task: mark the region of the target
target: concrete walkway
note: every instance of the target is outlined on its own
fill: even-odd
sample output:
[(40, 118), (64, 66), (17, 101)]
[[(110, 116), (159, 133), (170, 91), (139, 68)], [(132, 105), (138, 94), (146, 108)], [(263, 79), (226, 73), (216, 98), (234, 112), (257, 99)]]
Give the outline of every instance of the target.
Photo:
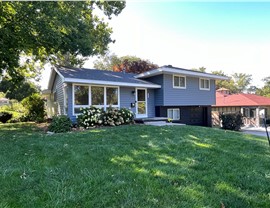
[[(250, 134), (258, 136), (268, 137), (267, 136), (265, 128), (261, 127), (242, 127), (240, 131), (246, 134)], [(268, 132), (270, 136), (270, 127), (268, 127)]]
[(148, 122), (144, 122), (145, 125), (160, 126), (171, 126), (175, 125), (182, 126), (186, 124), (176, 123), (169, 123), (165, 121), (152, 121)]

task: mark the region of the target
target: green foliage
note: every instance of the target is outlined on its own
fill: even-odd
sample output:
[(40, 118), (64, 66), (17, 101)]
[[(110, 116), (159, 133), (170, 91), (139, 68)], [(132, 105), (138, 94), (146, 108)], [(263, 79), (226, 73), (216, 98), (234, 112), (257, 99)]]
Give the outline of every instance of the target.
[(12, 114), (12, 118), (7, 122), (12, 123), (27, 121), (25, 118), (26, 113), (26, 109), (24, 108), (22, 104), (17, 101), (13, 100), (11, 100), (10, 105), (5, 105), (0, 107), (0, 112), (7, 112), (11, 114)]
[(45, 110), (44, 101), (40, 95), (36, 93), (37, 94), (32, 94), (32, 95), (22, 100), (22, 104), (25, 108), (27, 111), (26, 115), (29, 121), (43, 122), (45, 115)]
[(158, 68), (158, 65), (152, 63), (148, 60), (144, 60), (139, 58), (135, 56), (126, 56), (118, 57), (117, 55), (113, 54), (107, 54), (94, 61), (94, 68), (98, 69), (107, 70), (111, 70), (119, 72), (124, 71), (128, 73), (140, 73), (154, 69)]
[(0, 91), (4, 92), (6, 96), (6, 98), (13, 99), (17, 99), (15, 100), (21, 101), (25, 98), (35, 93), (39, 92), (39, 88), (33, 83), (24, 79), (15, 83), (15, 82), (11, 81), (13, 80), (6, 77), (0, 82)]
[[(115, 41), (111, 39), (112, 29), (104, 19), (97, 15), (98, 11), (102, 11), (104, 16), (110, 19), (112, 15), (119, 15), (124, 8), (126, 3), (123, 1), (79, 1), (75, 2), (69, 1), (32, 1), (30, 2), (18, 1), (16, 2), (0, 2), (0, 9), (0, 74), (4, 69), (13, 80), (20, 80), (23, 76), (32, 77), (37, 76), (43, 65), (48, 62), (55, 64), (61, 64), (63, 60), (58, 61), (59, 58), (66, 59), (65, 56), (69, 54), (69, 59), (73, 64), (80, 63), (80, 58), (76, 58), (102, 54), (108, 50), (108, 45)], [(23, 55), (23, 62), (19, 61)]]
[(54, 116), (52, 119), (52, 121), (48, 127), (48, 130), (55, 133), (62, 133), (67, 132), (71, 130), (71, 127), (72, 123), (69, 117), (65, 115), (61, 115), (57, 116)]
[(243, 125), (242, 114), (240, 113), (227, 113), (229, 114), (225, 113), (227, 114), (222, 114), (220, 115), (220, 119), (222, 123), (222, 128), (225, 129), (229, 130), (238, 131), (240, 130), (242, 125)]
[(103, 125), (114, 126), (133, 123), (134, 121), (134, 117), (133, 112), (127, 109), (123, 108), (119, 110), (114, 108), (108, 107), (105, 112), (101, 109), (91, 106), (93, 107), (82, 109), (82, 114), (78, 116), (77, 121), (78, 121), (78, 125), (83, 127), (87, 129), (91, 127)]
[(5, 123), (12, 118), (12, 114), (8, 112), (0, 112), (0, 122)]
[(270, 97), (270, 77), (267, 77), (263, 79), (264, 85), (261, 89), (257, 89), (256, 94), (267, 97)]

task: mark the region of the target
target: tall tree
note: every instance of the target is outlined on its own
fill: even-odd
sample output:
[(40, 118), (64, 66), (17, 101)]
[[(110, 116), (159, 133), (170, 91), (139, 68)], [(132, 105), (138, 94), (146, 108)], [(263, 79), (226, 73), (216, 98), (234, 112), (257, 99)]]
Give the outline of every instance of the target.
[(125, 60), (120, 64), (115, 66), (114, 67), (113, 71), (121, 72), (122, 71), (129, 73), (133, 73), (137, 74), (141, 73), (154, 69), (158, 68), (159, 66), (150, 62), (149, 60), (135, 60), (131, 61), (127, 59), (123, 59)]
[(226, 76), (230, 78), (229, 80), (217, 80), (216, 83), (216, 89), (224, 88), (228, 89), (231, 94), (237, 93), (237, 89), (233, 80), (233, 79), (223, 72), (224, 71), (219, 70), (217, 71), (212, 71), (212, 73), (217, 75)]
[(116, 65), (121, 64), (121, 58), (119, 58), (116, 54), (112, 53), (113, 54), (108, 53), (100, 57), (96, 60), (94, 62), (94, 68), (102, 70), (113, 70), (113, 67)]
[(198, 69), (196, 68), (192, 68), (192, 70), (203, 72), (206, 72), (206, 68), (204, 67), (199, 67)]
[(252, 75), (243, 73), (234, 73), (233, 75), (232, 73), (232, 78), (234, 81), (237, 89), (237, 93), (239, 93), (243, 92), (248, 89), (248, 87), (250, 84), (252, 80)]
[(264, 82), (264, 86), (260, 89), (257, 89), (256, 94), (267, 97), (270, 97), (270, 77), (267, 77), (262, 80)]
[[(39, 63), (40, 67), (46, 62), (57, 63), (58, 58), (69, 54), (74, 58), (80, 56), (84, 57), (93, 55), (104, 54), (108, 48), (108, 44), (114, 42), (111, 38), (112, 30), (107, 23), (94, 12), (97, 9), (103, 11), (104, 15), (110, 19), (112, 15), (119, 15), (125, 6), (125, 1), (79, 1), (75, 2), (69, 1), (60, 1), (50, 2), (46, 1), (28, 2), (19, 1), (9, 2), (0, 1), (0, 74), (4, 69), (13, 80), (32, 75), (34, 76), (38, 73), (31, 63)], [(22, 54), (26, 56), (26, 60), (20, 64)]]
[(25, 79), (21, 80), (16, 83), (12, 82), (10, 78), (5, 77), (0, 83), (0, 92), (1, 92), (5, 93), (5, 97), (11, 99), (15, 99), (19, 101), (21, 101), (25, 98), (31, 95), (40, 91), (39, 87), (37, 86), (33, 83)]

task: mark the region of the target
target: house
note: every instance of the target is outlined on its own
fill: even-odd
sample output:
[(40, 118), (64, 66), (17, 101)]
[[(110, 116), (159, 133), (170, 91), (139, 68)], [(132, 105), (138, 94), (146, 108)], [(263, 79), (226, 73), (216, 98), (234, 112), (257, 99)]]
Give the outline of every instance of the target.
[(9, 103), (9, 99), (5, 98), (0, 98), (0, 106), (9, 105), (10, 101)]
[(263, 118), (267, 118), (267, 117), (270, 112), (270, 98), (265, 97), (252, 94), (246, 94), (242, 93), (238, 94), (229, 94), (229, 90), (223, 88), (216, 91), (216, 105), (212, 105), (212, 109), (213, 125), (220, 125), (220, 122), (218, 116), (221, 113), (233, 113), (238, 112), (242, 113), (243, 117), (243, 121), (245, 126), (253, 126), (258, 127), (263, 125)]
[(60, 67), (54, 67), (51, 73), (46, 97), (50, 107), (51, 114), (65, 114), (69, 116), (73, 122), (76, 122), (76, 118), (80, 113), (82, 108), (90, 106), (94, 106), (105, 109), (109, 107), (122, 108), (127, 108), (134, 112), (135, 118), (167, 117), (172, 119), (177, 122), (194, 125), (211, 126), (211, 105), (215, 104), (215, 80), (225, 80), (227, 77), (206, 73), (184, 69), (173, 67), (170, 65), (154, 69), (144, 73), (136, 74), (93, 69)]

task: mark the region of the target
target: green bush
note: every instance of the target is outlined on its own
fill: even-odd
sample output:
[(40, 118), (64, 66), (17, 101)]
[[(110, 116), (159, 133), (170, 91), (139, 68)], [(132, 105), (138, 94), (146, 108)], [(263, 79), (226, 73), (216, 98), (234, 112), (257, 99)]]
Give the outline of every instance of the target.
[(38, 94), (32, 94), (32, 95), (22, 100), (22, 104), (26, 109), (27, 110), (26, 117), (27, 119), (28, 117), (29, 121), (33, 121), (40, 122), (44, 121), (45, 113), (45, 109), (44, 102), (40, 95)]
[(220, 115), (220, 119), (222, 124), (222, 128), (225, 129), (237, 131), (241, 130), (240, 129), (243, 124), (242, 115), (241, 113), (229, 113), (227, 114), (222, 114)]
[(92, 106), (88, 108), (83, 108), (82, 110), (82, 114), (78, 116), (77, 121), (79, 126), (84, 127), (86, 129), (97, 125), (101, 125), (103, 123), (102, 118), (103, 110)]
[(71, 130), (71, 127), (72, 123), (69, 117), (65, 115), (61, 115), (59, 116), (55, 116), (52, 118), (52, 122), (50, 124), (48, 128), (48, 130), (52, 132), (59, 133), (67, 132)]
[(12, 118), (12, 114), (7, 112), (0, 112), (0, 122), (5, 123)]
[(82, 109), (82, 114), (78, 116), (77, 121), (78, 121), (78, 125), (83, 127), (87, 129), (88, 128), (96, 126), (105, 125), (112, 126), (116, 126), (124, 124), (129, 124), (134, 122), (134, 119), (133, 112), (127, 109), (123, 108), (119, 110), (114, 108), (108, 107), (105, 112), (101, 109), (94, 107), (89, 107), (91, 108), (86, 108)]

